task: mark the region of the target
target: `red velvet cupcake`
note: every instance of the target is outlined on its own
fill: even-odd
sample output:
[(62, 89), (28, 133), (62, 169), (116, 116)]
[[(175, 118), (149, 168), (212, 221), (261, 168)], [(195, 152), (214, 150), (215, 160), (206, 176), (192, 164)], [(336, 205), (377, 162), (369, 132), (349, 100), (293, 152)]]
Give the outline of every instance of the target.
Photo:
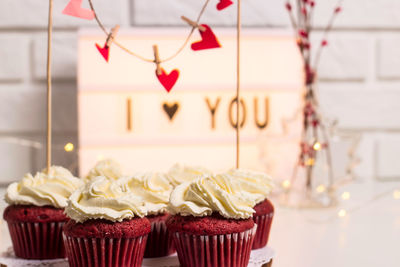
[(64, 214), (64, 210), (55, 208), (50, 206), (39, 207), (30, 205), (11, 205), (6, 208), (4, 212), (4, 218), (8, 225), (14, 249), (15, 254), (17, 257), (29, 259), (46, 259), (61, 258), (65, 257), (64, 248), (62, 238), (62, 228), (64, 224), (68, 219)]
[(257, 230), (252, 249), (258, 249), (266, 246), (267, 245), (274, 212), (274, 208), (271, 202), (267, 198), (273, 188), (273, 183), (270, 177), (264, 173), (252, 171), (235, 169), (230, 171), (226, 174), (222, 174), (222, 176), (226, 176), (232, 179), (236, 186), (241, 189), (244, 197), (254, 201), (256, 205), (254, 207), (255, 213), (252, 218), (257, 225)]
[(72, 219), (64, 226), (64, 243), (70, 265), (76, 267), (97, 266), (112, 267), (125, 266), (140, 267), (143, 259), (144, 253), (146, 247), (147, 237), (151, 229), (149, 220), (145, 218), (146, 212), (143, 200), (139, 197), (134, 195), (119, 179), (115, 181), (102, 176), (93, 179), (83, 187), (73, 193), (70, 198), (70, 201), (66, 209), (66, 214)]
[(147, 216), (147, 217), (151, 224), (151, 231), (148, 236), (146, 248), (144, 256), (146, 258), (164, 257), (172, 254), (175, 252), (175, 248), (172, 235), (167, 228), (166, 223), (167, 219), (171, 216), (167, 213), (157, 215), (151, 215)]
[(268, 242), (271, 227), (274, 213), (274, 207), (271, 202), (267, 199), (263, 200), (265, 201), (258, 203), (254, 208), (256, 212), (253, 216), (253, 220), (258, 225), (257, 230), (254, 241), (252, 249), (258, 249), (266, 246)]
[(34, 176), (28, 174), (23, 178), (21, 182), (12, 184), (7, 188), (7, 192), (5, 198), (10, 205), (5, 210), (3, 216), (5, 221), (7, 221), (15, 255), (18, 257), (28, 259), (47, 259), (64, 258), (65, 254), (62, 239), (62, 230), (64, 223), (69, 220), (64, 214), (64, 208), (67, 204), (67, 199), (73, 191), (83, 184), (81, 180), (74, 177), (67, 169), (52, 166), (49, 174), (44, 170)]
[(95, 220), (88, 220), (83, 223), (78, 223), (71, 220), (64, 226), (65, 244), (66, 250), (70, 265), (75, 267), (98, 266), (127, 266), (140, 267), (143, 257), (147, 235), (150, 231), (150, 224), (147, 218), (135, 218), (125, 220), (121, 222), (114, 222), (99, 219)]
[(176, 215), (170, 218), (167, 222), (167, 227), (173, 234), (180, 265), (184, 267), (212, 267), (216, 266), (233, 267), (247, 267), (256, 229), (257, 227), (251, 217), (254, 211), (252, 208), (253, 202), (244, 200), (239, 193), (235, 191), (230, 179), (225, 179), (222, 177), (202, 177), (191, 182), (181, 184), (175, 188), (171, 195), (170, 208)]
[(172, 186), (166, 176), (160, 173), (147, 173), (143, 174), (139, 174), (131, 177), (120, 178), (120, 182), (125, 184), (134, 195), (139, 196), (145, 201), (145, 208), (148, 214), (147, 217), (151, 224), (151, 231), (148, 236), (146, 248), (144, 256), (146, 258), (164, 257), (174, 253), (175, 251), (172, 236), (168, 230), (165, 223), (169, 216), (169, 215), (166, 211), (172, 190)]

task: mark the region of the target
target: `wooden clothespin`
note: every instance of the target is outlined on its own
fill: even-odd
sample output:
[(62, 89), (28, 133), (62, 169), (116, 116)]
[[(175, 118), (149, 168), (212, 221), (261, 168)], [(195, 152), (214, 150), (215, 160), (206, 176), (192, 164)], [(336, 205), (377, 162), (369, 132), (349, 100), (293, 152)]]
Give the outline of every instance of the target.
[(202, 32), (206, 31), (206, 28), (201, 25), (200, 25), (194, 21), (184, 16), (181, 16), (181, 19), (188, 23), (191, 26), (195, 28), (197, 28)]
[(153, 45), (154, 56), (155, 60), (154, 58), (154, 63), (155, 63), (157, 68), (156, 71), (157, 75), (161, 75), (162, 73), (160, 63), (161, 63), (158, 50), (158, 46), (157, 45)]
[(120, 26), (118, 25), (115, 26), (115, 27), (111, 29), (111, 31), (106, 40), (106, 47), (110, 47), (111, 43), (115, 40), (114, 39), (116, 36), (119, 30)]

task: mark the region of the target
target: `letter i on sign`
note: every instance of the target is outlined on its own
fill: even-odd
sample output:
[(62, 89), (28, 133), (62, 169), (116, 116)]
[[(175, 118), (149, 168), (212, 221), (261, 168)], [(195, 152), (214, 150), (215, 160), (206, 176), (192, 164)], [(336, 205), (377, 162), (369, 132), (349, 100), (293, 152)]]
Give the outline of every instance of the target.
[(132, 101), (130, 97), (128, 97), (126, 101), (126, 112), (127, 110), (126, 117), (126, 127), (128, 132), (132, 131)]

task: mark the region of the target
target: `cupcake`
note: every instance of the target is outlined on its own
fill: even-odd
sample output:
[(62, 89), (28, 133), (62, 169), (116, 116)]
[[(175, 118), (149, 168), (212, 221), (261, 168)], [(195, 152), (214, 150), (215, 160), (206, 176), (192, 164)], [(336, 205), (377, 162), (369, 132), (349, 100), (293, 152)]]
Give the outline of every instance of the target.
[(174, 215), (167, 222), (168, 229), (173, 233), (174, 241), (178, 255), (180, 265), (184, 267), (212, 267), (216, 266), (233, 267), (245, 267), (248, 263), (255, 233), (257, 227), (252, 219), (254, 202), (243, 197), (239, 191), (236, 191), (234, 186), (229, 178), (204, 176), (191, 182), (187, 182), (180, 185), (175, 188), (171, 195), (169, 208)]
[(110, 179), (116, 180), (121, 177), (122, 177), (122, 169), (120, 165), (115, 161), (111, 159), (107, 159), (97, 162), (96, 164), (89, 172), (84, 179), (85, 179), (86, 182), (90, 181), (90, 180), (99, 176), (103, 176)]
[(82, 181), (74, 176), (67, 170), (61, 167), (52, 166), (48, 173), (45, 169), (34, 176), (30, 174), (26, 174), (20, 182), (16, 182), (9, 185), (5, 196), (5, 200), (9, 205), (5, 210), (3, 216), (8, 225), (15, 254), (18, 257), (28, 259), (44, 259), (65, 258), (65, 253), (62, 238), (62, 230), (64, 223), (69, 220), (64, 213), (64, 209), (67, 205), (67, 201), (72, 192), (84, 184)]
[(93, 266), (105, 266), (109, 267), (126, 266), (140, 267), (142, 262), (148, 234), (151, 228), (149, 220), (143, 217), (147, 215), (142, 198), (132, 194), (127, 186), (121, 182), (109, 179), (103, 176), (100, 176), (93, 179), (83, 187), (73, 193), (65, 210), (67, 215), (71, 220), (64, 226), (64, 242), (70, 266), (80, 267)]
[(171, 235), (167, 228), (165, 223), (169, 216), (167, 209), (171, 193), (173, 188), (166, 176), (160, 173), (146, 173), (120, 179), (120, 182), (126, 184), (134, 195), (142, 197), (145, 202), (145, 207), (148, 214), (147, 217), (151, 224), (151, 231), (148, 236), (146, 248), (144, 256), (146, 258), (150, 258), (167, 256), (174, 253), (175, 249), (173, 245), (173, 240)]
[(267, 199), (273, 188), (273, 182), (271, 178), (264, 173), (246, 170), (235, 169), (221, 175), (230, 177), (237, 186), (242, 190), (242, 194), (247, 198), (252, 200), (257, 204), (254, 206), (255, 214), (253, 215), (253, 219), (257, 226), (257, 231), (253, 245), (253, 249), (263, 248), (267, 245), (274, 212), (274, 207), (271, 202)]
[(190, 182), (202, 176), (207, 175), (211, 176), (212, 172), (202, 167), (197, 167), (178, 164), (176, 164), (168, 171), (167, 175), (172, 185), (175, 187), (185, 182)]

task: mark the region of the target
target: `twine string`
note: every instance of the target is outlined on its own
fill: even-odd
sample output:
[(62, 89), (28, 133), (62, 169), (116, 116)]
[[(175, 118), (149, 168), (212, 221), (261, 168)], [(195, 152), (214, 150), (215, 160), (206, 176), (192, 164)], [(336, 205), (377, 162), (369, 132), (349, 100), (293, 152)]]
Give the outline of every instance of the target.
[[(161, 59), (160, 62), (161, 63), (169, 61), (175, 58), (176, 57), (182, 52), (189, 42), (196, 28), (197, 27), (192, 27), (192, 28), (185, 40), (183, 44), (179, 47), (177, 51), (170, 56), (164, 59)], [(147, 58), (129, 49), (117, 41), (113, 38), (113, 43), (121, 49), (127, 53), (138, 58), (143, 61), (154, 63), (154, 59), (152, 58)], [(90, 9), (94, 12), (94, 16), (96, 21), (98, 25), (107, 36), (109, 36), (109, 32), (99, 18), (94, 7), (92, 0), (88, 0), (90, 7)], [(196, 20), (196, 23), (199, 24), (199, 22), (205, 11), (210, 1), (211, 0), (206, 0)]]

